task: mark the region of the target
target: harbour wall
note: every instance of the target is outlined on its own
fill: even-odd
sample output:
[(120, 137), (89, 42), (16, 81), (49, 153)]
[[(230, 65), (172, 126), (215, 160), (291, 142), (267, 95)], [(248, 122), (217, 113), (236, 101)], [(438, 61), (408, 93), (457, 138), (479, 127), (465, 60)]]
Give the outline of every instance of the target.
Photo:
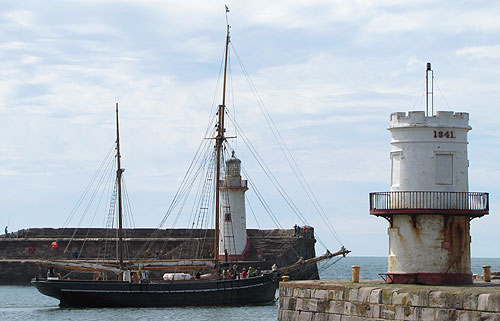
[[(8, 238), (0, 237), (0, 284), (28, 284), (34, 276), (45, 276), (46, 269), (39, 266), (38, 261), (44, 259), (80, 260), (106, 262), (116, 262), (117, 230), (72, 228), (61, 229), (45, 228), (33, 228), (18, 231), (10, 234)], [(160, 260), (190, 258), (210, 258), (213, 251), (213, 230), (173, 229), (124, 229), (124, 238), (126, 257), (130, 259), (156, 259)], [(251, 266), (269, 270), (274, 263), (279, 267), (293, 264), (301, 258), (307, 259), (315, 256), (315, 245), (314, 230), (311, 226), (306, 232), (296, 236), (294, 230), (268, 230), (248, 229), (248, 236), (251, 246), (249, 253), (245, 259), (245, 263), (239, 264), (240, 268)], [(317, 278), (317, 266), (313, 265), (296, 271), (291, 275), (295, 279), (312, 279)], [(256, 251), (261, 250), (262, 257), (260, 260)], [(53, 242), (57, 242), (57, 249), (51, 246)], [(61, 271), (62, 276), (70, 271)]]
[(486, 321), (500, 320), (500, 283), (481, 283), (468, 286), (430, 286), (385, 284), (378, 282), (371, 282), (353, 283), (345, 281), (290, 281), (280, 283), (278, 321), (356, 321), (369, 320), (373, 321), (394, 320), (451, 321), (455, 320)]

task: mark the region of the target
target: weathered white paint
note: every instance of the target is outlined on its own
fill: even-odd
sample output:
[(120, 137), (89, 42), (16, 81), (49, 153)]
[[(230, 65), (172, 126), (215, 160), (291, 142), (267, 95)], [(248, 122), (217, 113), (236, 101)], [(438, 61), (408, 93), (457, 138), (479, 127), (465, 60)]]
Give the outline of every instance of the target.
[(223, 188), (222, 197), (222, 208), (220, 220), (220, 238), (219, 255), (223, 256), (227, 250), (228, 255), (242, 255), (247, 245), (246, 219), (245, 198), (245, 193), (247, 189), (247, 181), (241, 179), (241, 161), (235, 157), (233, 152), (233, 156), (226, 161), (226, 173), (225, 178), (222, 183)]
[[(391, 114), (391, 120), (388, 130), (392, 133), (391, 146), (391, 191), (421, 191), (468, 192), (468, 175), (467, 134), (470, 129), (468, 113), (437, 112), (435, 116), (426, 117), (422, 110), (406, 114), (400, 112)], [(393, 226), (388, 229), (389, 239), (389, 257), (388, 272), (425, 273), (470, 273), (470, 248), (469, 217), (447, 217), (445, 208), (442, 215), (394, 215)], [(458, 200), (449, 199), (444, 207), (452, 209)], [(421, 208), (427, 207), (422, 204)], [(401, 203), (397, 206), (401, 208)]]
[[(425, 117), (424, 111), (414, 111), (407, 114), (400, 112), (391, 114), (391, 122), (388, 128), (392, 135), (391, 143), (392, 177), (391, 191), (435, 191), (468, 192), (468, 178), (467, 133), (471, 128), (468, 123), (469, 119), (468, 113), (438, 112), (433, 117)], [(451, 184), (439, 183), (447, 170), (444, 166), (446, 162), (443, 158), (452, 159), (451, 178)], [(453, 133), (455, 138), (434, 138), (434, 131)]]

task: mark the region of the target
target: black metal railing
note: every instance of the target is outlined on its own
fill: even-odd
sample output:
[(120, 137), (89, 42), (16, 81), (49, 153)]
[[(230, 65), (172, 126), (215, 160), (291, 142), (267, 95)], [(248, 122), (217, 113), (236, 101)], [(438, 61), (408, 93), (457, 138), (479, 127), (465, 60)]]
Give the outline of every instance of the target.
[(481, 192), (446, 192), (424, 191), (395, 191), (393, 192), (380, 192), (370, 193), (370, 213), (374, 215), (403, 214), (418, 214), (435, 213), (477, 216), (488, 214), (489, 210), (489, 194)]

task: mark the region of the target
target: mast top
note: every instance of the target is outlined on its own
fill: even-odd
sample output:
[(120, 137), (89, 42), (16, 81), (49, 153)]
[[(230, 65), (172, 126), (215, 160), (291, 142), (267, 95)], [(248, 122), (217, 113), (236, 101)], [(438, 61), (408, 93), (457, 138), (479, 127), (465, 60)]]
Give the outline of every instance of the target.
[(227, 30), (229, 34), (229, 29), (230, 27), (228, 21), (228, 14), (230, 11), (230, 10), (226, 4), (225, 6), (226, 20)]

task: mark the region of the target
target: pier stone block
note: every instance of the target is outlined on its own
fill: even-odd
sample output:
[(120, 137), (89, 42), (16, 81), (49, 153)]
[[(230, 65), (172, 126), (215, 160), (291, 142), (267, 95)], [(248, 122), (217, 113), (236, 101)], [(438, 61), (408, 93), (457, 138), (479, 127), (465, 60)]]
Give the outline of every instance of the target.
[(334, 314), (343, 315), (345, 310), (344, 303), (346, 302), (342, 301), (329, 301), (327, 306), (326, 311), (331, 314)]
[(435, 319), (437, 321), (454, 321), (458, 319), (458, 315), (457, 310), (451, 309), (438, 309), (436, 310)]
[(344, 292), (344, 296), (346, 301), (357, 301), (358, 297), (358, 294), (359, 290), (356, 286), (355, 288), (346, 288)]
[(445, 308), (446, 306), (446, 301), (444, 293), (441, 291), (431, 291), (429, 294), (429, 305), (430, 307), (439, 308)]
[(396, 311), (396, 307), (392, 305), (381, 305), (380, 317), (383, 319), (393, 320), (395, 319)]
[(312, 321), (328, 321), (329, 314), (325, 313), (314, 313), (312, 317)]
[(329, 294), (328, 290), (318, 289), (314, 289), (316, 290), (312, 290), (311, 294), (311, 298), (318, 299), (324, 299), (322, 300), (328, 299), (328, 294)]
[(409, 290), (405, 291), (398, 291), (393, 293), (392, 304), (398, 305), (409, 306), (426, 306), (429, 304), (428, 291), (414, 290)]
[(458, 311), (458, 317), (457, 321), (480, 321), (480, 312), (472, 311), (467, 311), (461, 310), (463, 311)]
[(312, 319), (313, 313), (305, 311), (299, 311), (298, 318), (297, 316), (297, 321), (312, 321)]
[(462, 309), (463, 309), (464, 296), (463, 292), (448, 292), (445, 294), (445, 298), (446, 308), (457, 309), (461, 310)]
[(382, 289), (378, 288), (374, 288), (370, 293), (368, 298), (368, 302), (371, 303), (379, 304), (382, 303)]
[(311, 289), (298, 288), (294, 288), (293, 292), (293, 296), (295, 297), (304, 298), (310, 298)]
[(358, 293), (357, 300), (359, 302), (369, 302), (369, 298), (372, 291), (378, 288), (374, 287), (362, 287), (358, 289)]
[(354, 309), (353, 306), (353, 302), (345, 301), (344, 304), (344, 311), (341, 313), (344, 315), (356, 315), (355, 307)]
[(281, 310), (279, 314), (280, 321), (297, 321), (298, 313), (299, 312), (287, 310)]
[(397, 305), (401, 305), (406, 306), (408, 301), (409, 293), (403, 292), (402, 293), (398, 292), (393, 292), (392, 299), (392, 304)]
[(367, 317), (371, 317), (372, 313), (370, 305), (366, 303), (356, 302), (345, 302), (345, 315), (349, 315)]
[(383, 289), (381, 295), (381, 303), (384, 304), (392, 304), (392, 296), (393, 290), (391, 289)]
[(435, 313), (436, 309), (432, 308), (427, 308), (423, 307), (421, 312), (422, 320), (426, 320), (431, 321), (435, 320)]
[(398, 320), (413, 320), (417, 321), (418, 320), (422, 320), (421, 315), (422, 313), (421, 308), (417, 307), (403, 306), (396, 306), (395, 315), (395, 319)]
[(303, 299), (302, 302), (303, 305), (302, 308), (303, 311), (310, 311), (314, 312), (318, 310), (318, 300), (314, 299)]
[(309, 299), (301, 297), (297, 297), (299, 298), (296, 298), (296, 310), (301, 311), (308, 311), (308, 309)]
[(328, 291), (328, 299), (331, 300), (343, 300), (344, 294), (344, 289), (334, 289)]
[(478, 296), (478, 310), (483, 311), (488, 311), (488, 303), (489, 293), (483, 293)]
[(479, 295), (478, 300), (478, 310), (492, 312), (500, 312), (500, 293), (490, 293), (484, 294), (484, 293)]
[(280, 297), (279, 302), (279, 306), (285, 310), (295, 310), (296, 308), (296, 303), (297, 299), (293, 297)]
[(476, 293), (464, 293), (463, 304), (463, 309), (468, 310), (477, 310), (478, 308), (478, 294)]
[(483, 312), (482, 312), (481, 311), (479, 320), (484, 321), (500, 321), (500, 317), (497, 313)]

